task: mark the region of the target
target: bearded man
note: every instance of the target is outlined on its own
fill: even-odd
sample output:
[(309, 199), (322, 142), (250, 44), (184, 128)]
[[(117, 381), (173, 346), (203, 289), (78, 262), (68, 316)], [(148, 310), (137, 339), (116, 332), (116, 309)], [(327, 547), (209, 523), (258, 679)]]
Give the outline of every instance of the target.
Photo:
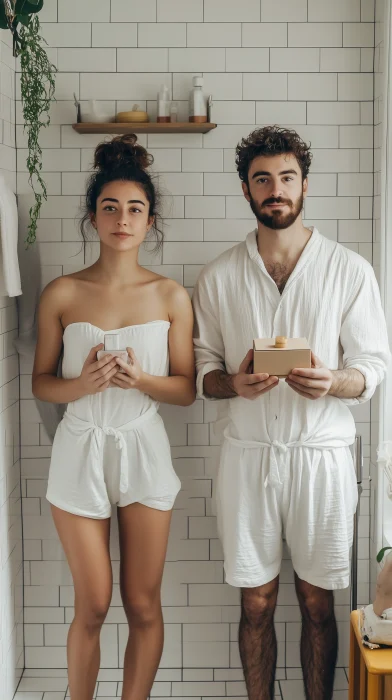
[[(196, 366), (199, 396), (211, 400), (228, 399), (228, 413), (216, 485), (218, 529), (224, 549), (226, 582), (241, 589), (242, 611), (239, 634), (239, 646), (249, 700), (273, 699), (277, 649), (273, 618), (277, 599), (282, 555), (282, 538), (286, 540), (295, 572), (295, 585), (302, 616), (301, 659), (307, 700), (331, 700), (338, 646), (333, 591), (349, 586), (349, 555), (353, 532), (353, 517), (357, 503), (357, 484), (350, 447), (355, 439), (355, 424), (349, 407), (369, 400), (384, 377), (390, 356), (385, 321), (374, 271), (364, 258), (302, 223), (302, 209), (308, 189), (308, 174), (311, 162), (311, 151), (295, 131), (272, 126), (256, 130), (237, 146), (236, 163), (244, 194), (257, 220), (257, 226), (244, 241), (224, 253), (203, 269), (194, 293)], [(252, 350), (254, 338), (306, 337), (312, 349), (312, 366), (308, 369), (293, 368), (285, 379), (253, 372)]]

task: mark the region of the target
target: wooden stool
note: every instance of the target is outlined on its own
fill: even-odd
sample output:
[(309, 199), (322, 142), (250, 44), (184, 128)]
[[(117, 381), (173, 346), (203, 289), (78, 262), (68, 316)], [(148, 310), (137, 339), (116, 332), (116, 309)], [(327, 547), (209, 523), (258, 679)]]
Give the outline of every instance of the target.
[(359, 616), (358, 611), (352, 611), (350, 618), (350, 645), (349, 678), (349, 700), (392, 700), (392, 648), (385, 648), (372, 650), (363, 645), (360, 634), (358, 622)]

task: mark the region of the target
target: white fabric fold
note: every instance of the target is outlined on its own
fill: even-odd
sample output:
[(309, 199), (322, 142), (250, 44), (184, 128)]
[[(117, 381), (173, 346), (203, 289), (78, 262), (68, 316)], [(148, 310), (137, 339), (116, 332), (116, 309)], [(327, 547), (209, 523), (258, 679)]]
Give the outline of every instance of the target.
[(104, 450), (103, 449), (103, 443), (105, 436), (113, 436), (115, 440), (117, 449), (120, 451), (120, 489), (121, 493), (127, 493), (129, 486), (129, 471), (127, 443), (124, 437), (124, 433), (135, 429), (155, 416), (157, 412), (157, 407), (153, 404), (145, 413), (127, 423), (115, 428), (110, 426), (100, 426), (87, 420), (84, 420), (71, 413), (66, 412), (63, 417), (63, 421), (72, 432), (84, 434), (89, 431), (91, 435), (91, 443), (88, 455), (89, 465), (99, 481), (104, 478), (103, 461)]
[(282, 482), (279, 470), (279, 463), (281, 455), (287, 455), (290, 449), (305, 447), (313, 449), (322, 450), (326, 449), (331, 450), (341, 447), (346, 447), (350, 445), (347, 441), (331, 437), (327, 442), (317, 440), (316, 436), (311, 437), (306, 440), (285, 443), (275, 440), (269, 442), (265, 442), (246, 440), (239, 440), (231, 436), (229, 432), (229, 426), (224, 432), (225, 439), (232, 444), (240, 448), (247, 449), (258, 449), (266, 447), (270, 449), (270, 468), (264, 482), (264, 486), (281, 486)]
[(20, 272), (18, 258), (18, 215), (16, 197), (14, 193), (8, 185), (3, 174), (0, 172), (0, 235), (1, 239), (0, 256), (0, 269), (1, 273), (0, 286), (0, 296), (16, 297), (22, 294)]
[(359, 628), (362, 638), (362, 643), (372, 649), (377, 649), (381, 645), (385, 645), (392, 646), (392, 609), (386, 609), (383, 613), (381, 618), (374, 612), (372, 603), (359, 611)]

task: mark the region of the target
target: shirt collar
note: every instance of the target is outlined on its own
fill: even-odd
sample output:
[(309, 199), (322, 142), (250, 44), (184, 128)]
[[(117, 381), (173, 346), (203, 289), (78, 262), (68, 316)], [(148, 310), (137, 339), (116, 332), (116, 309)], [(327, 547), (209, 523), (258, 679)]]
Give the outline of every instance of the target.
[[(315, 255), (321, 241), (321, 235), (314, 225), (307, 228), (312, 231), (312, 234), (303, 250), (299, 259), (289, 279), (290, 284), (304, 269), (313, 256)], [(262, 258), (258, 250), (257, 241), (257, 229), (253, 229), (247, 236), (245, 241), (249, 257), (259, 266), (272, 282), (273, 281), (266, 269)]]

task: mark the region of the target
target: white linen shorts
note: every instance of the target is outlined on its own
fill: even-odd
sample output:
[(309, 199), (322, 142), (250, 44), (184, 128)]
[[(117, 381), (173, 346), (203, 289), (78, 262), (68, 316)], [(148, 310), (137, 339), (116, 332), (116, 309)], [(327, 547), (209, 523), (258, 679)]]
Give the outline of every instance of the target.
[(46, 498), (51, 504), (73, 514), (96, 519), (105, 519), (111, 516), (112, 506), (125, 507), (133, 503), (139, 503), (154, 509), (165, 511), (172, 509), (181, 485), (172, 465), (170, 445), (161, 417), (157, 413), (150, 415), (145, 414), (127, 424), (133, 429), (104, 429), (71, 416), (65, 416), (59, 425), (54, 439)]
[(220, 462), (215, 492), (219, 536), (223, 545), (226, 580), (230, 585), (245, 588), (258, 587), (271, 581), (280, 574), (284, 537), (290, 552), (294, 569), (300, 579), (319, 587), (330, 590), (348, 588), (350, 576), (350, 552), (353, 536), (353, 517), (357, 506), (358, 494), (355, 472), (350, 448), (318, 449), (302, 447), (291, 448), (279, 456), (279, 472), (281, 484), (264, 484), (270, 470), (270, 448), (248, 449), (236, 446), (225, 440), (222, 446)]

